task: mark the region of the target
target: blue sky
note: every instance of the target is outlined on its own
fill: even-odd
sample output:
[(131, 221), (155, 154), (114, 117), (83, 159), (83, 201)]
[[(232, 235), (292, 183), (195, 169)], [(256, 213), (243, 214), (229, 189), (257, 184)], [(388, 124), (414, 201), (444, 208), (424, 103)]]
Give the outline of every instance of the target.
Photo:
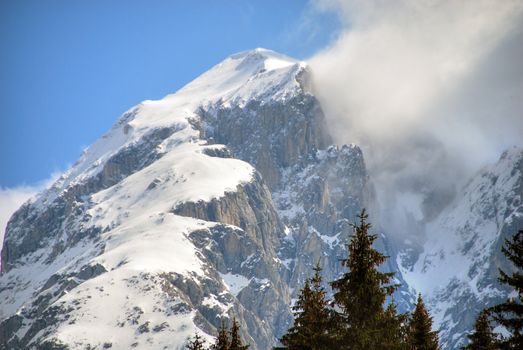
[(77, 159), (83, 148), (92, 143), (108, 129), (121, 113), (144, 99), (156, 99), (175, 91), (232, 53), (256, 47), (266, 47), (304, 60), (333, 41), (341, 26), (335, 14), (316, 11), (307, 0), (284, 1), (278, 0), (243, 1), (239, 0), (203, 1), (103, 1), (49, 0), (45, 1), (3, 0), (0, 4), (0, 148), (2, 163), (0, 174), (0, 188), (34, 184), (49, 177), (51, 173), (64, 170)]

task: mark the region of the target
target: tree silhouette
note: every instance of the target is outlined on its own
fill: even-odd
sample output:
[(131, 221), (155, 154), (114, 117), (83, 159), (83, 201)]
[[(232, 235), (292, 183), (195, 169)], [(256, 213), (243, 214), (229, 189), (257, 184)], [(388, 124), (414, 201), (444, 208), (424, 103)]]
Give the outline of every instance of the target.
[(466, 346), (461, 349), (468, 350), (492, 350), (497, 349), (497, 338), (493, 331), (488, 318), (489, 316), (489, 310), (483, 310), (478, 316), (475, 323), (474, 331), (468, 336), (470, 343)]
[(228, 349), (231, 350), (247, 350), (249, 347), (249, 345), (244, 345), (239, 333), (240, 331), (240, 327), (236, 319), (234, 317), (233, 320), (230, 332), (230, 344)]
[[(384, 263), (387, 257), (372, 247), (378, 236), (369, 233), (371, 224), (367, 222), (368, 216), (364, 209), (358, 217), (360, 221), (358, 225), (353, 225), (353, 234), (348, 247), (349, 256), (341, 263), (349, 270), (339, 278), (331, 283), (334, 292), (334, 304), (339, 310), (336, 316), (336, 323), (340, 328), (334, 333), (340, 349), (362, 350), (367, 349), (389, 349), (386, 345), (389, 341), (386, 335), (392, 330), (384, 328), (392, 324), (397, 315), (392, 315), (392, 312), (385, 312), (384, 305), (387, 297), (393, 293), (397, 285), (391, 283), (394, 273), (381, 272), (377, 268)], [(401, 337), (398, 333), (397, 338)]]
[(294, 324), (282, 338), (281, 341), (284, 346), (277, 349), (283, 349), (296, 350), (300, 349), (307, 350), (313, 350), (332, 349), (331, 340), (331, 312), (329, 309), (329, 302), (326, 298), (326, 292), (322, 285), (321, 269), (319, 261), (314, 269), (315, 272), (313, 277), (305, 281), (305, 285), (301, 290), (296, 303), (293, 307), (295, 317)]
[(507, 258), (514, 264), (516, 271), (510, 276), (500, 269), (500, 275), (499, 280), (502, 284), (506, 284), (513, 288), (515, 293), (515, 297), (511, 297), (503, 303), (495, 306), (490, 309), (495, 320), (504, 327), (511, 333), (510, 337), (503, 341), (504, 347), (511, 349), (523, 349), (523, 292), (523, 230), (519, 230), (510, 240), (505, 240), (505, 246), (503, 246), (502, 251)]
[(409, 348), (413, 350), (439, 350), (438, 333), (432, 330), (432, 320), (424, 304), (424, 303), (420, 293), (418, 297), (415, 309), (410, 319), (408, 331), (408, 340)]
[(196, 333), (191, 341), (187, 344), (186, 348), (189, 350), (205, 350), (204, 344), (205, 346), (205, 340), (197, 333)]

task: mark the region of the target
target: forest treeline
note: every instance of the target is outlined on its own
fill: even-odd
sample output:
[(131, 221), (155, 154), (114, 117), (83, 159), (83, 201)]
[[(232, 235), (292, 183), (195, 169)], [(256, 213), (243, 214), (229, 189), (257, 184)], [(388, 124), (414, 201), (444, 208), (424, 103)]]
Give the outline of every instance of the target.
[[(282, 337), (275, 350), (440, 350), (437, 330), (432, 330), (432, 319), (425, 306), (421, 295), (418, 296), (414, 310), (408, 314), (398, 313), (393, 294), (400, 284), (394, 283), (394, 272), (379, 272), (379, 268), (388, 257), (372, 247), (378, 236), (369, 232), (371, 225), (368, 221), (368, 214), (363, 210), (359, 216), (359, 223), (353, 225), (353, 234), (348, 244), (348, 257), (340, 261), (347, 271), (337, 279), (328, 283), (333, 291), (332, 299), (329, 299), (322, 279), (320, 262), (313, 268), (313, 276), (305, 281), (295, 304), (292, 308), (294, 316), (293, 324)], [(523, 349), (523, 305), (522, 301), (523, 289), (523, 232), (521, 230), (505, 243), (502, 252), (516, 266), (516, 271), (510, 275), (500, 270), (500, 282), (514, 288), (516, 295), (503, 303), (481, 311), (476, 321), (474, 330), (468, 335), (469, 344), (463, 348), (468, 350)], [(211, 350), (246, 350), (250, 346), (242, 341), (239, 332), (240, 326), (234, 318), (230, 329), (226, 328), (223, 321), (216, 337), (215, 343), (209, 346)], [(186, 347), (190, 350), (205, 350), (205, 342), (197, 333)], [(505, 332), (505, 336), (494, 332), (495, 326), (501, 326)]]

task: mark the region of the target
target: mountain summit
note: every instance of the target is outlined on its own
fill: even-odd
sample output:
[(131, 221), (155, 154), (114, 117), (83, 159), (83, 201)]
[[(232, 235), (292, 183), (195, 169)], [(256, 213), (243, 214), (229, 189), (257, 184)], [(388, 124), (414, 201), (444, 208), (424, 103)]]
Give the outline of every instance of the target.
[[(231, 56), (177, 92), (157, 101), (145, 101), (123, 114), (110, 130), (83, 153), (79, 160), (48, 189), (20, 208), (9, 221), (2, 251), (1, 299), (0, 316), (1, 323), (0, 342), (2, 348), (107, 348), (114, 345), (121, 348), (182, 348), (187, 338), (198, 329), (205, 334), (213, 334), (221, 319), (235, 315), (244, 327), (245, 336), (257, 350), (268, 348), (287, 327), (290, 320), (291, 291), (284, 277), (290, 273), (278, 255), (291, 229), (285, 226), (278, 215), (269, 190), (259, 172), (249, 163), (231, 157), (241, 147), (244, 155), (260, 156), (252, 161), (273, 180), (281, 177), (283, 161), (288, 166), (314, 155), (328, 141), (318, 103), (306, 89), (307, 69), (305, 64), (268, 50), (256, 49)], [(229, 147), (217, 141), (227, 139)]]

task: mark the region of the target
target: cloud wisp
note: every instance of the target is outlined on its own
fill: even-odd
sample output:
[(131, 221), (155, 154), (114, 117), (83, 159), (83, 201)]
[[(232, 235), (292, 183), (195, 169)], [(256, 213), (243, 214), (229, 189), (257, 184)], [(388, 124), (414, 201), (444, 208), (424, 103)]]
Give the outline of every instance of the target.
[(338, 11), (346, 28), (332, 45), (309, 59), (314, 75), (316, 93), (322, 103), (336, 141), (342, 143), (355, 142), (363, 147), (382, 208), (381, 220), (397, 231), (404, 230), (408, 221), (426, 221), (436, 216), (451, 199), (462, 181), (486, 162), (494, 161), (505, 147), (522, 143), (523, 127), (523, 69), (520, 63), (523, 53), (523, 3), (519, 1), (472, 0), (468, 1), (434, 0), (316, 0), (315, 5), (319, 11)]

